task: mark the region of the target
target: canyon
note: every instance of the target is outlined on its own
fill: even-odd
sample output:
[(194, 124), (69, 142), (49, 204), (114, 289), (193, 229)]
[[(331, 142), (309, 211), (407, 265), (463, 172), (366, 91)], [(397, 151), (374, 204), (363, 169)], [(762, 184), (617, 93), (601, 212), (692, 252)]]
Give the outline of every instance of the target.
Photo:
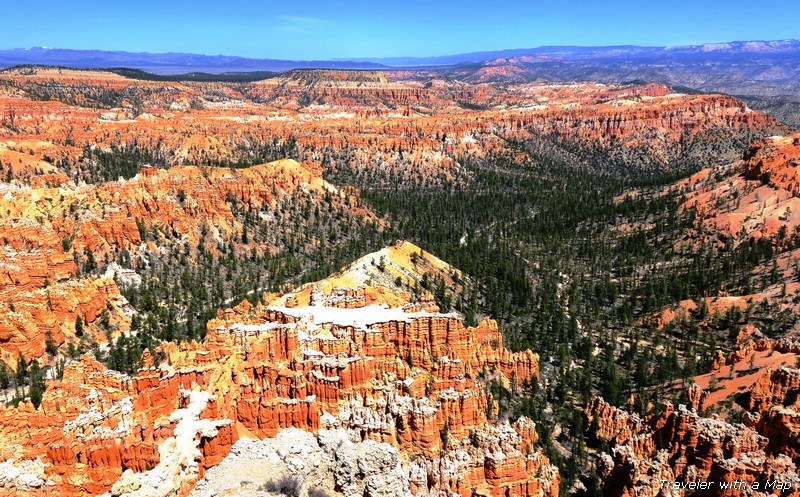
[[(110, 71), (18, 66), (0, 74), (0, 358), (13, 378), (0, 407), (0, 495), (215, 496), (279, 494), (332, 495), (381, 497), (415, 495), (544, 496), (588, 492), (595, 478), (606, 496), (658, 495), (662, 481), (791, 482), (798, 477), (798, 327), (800, 232), (797, 175), (800, 139), (793, 129), (732, 96), (689, 92), (659, 83), (531, 83), (514, 78), (533, 59), (486, 63), (467, 76), (446, 77), (423, 70), (295, 70), (252, 82), (148, 81)], [(693, 291), (680, 269), (706, 257), (740, 280)], [(44, 391), (36, 402), (24, 374), (32, 366), (48, 368)], [(624, 360), (637, 363), (626, 380), (612, 383)], [(742, 253), (751, 266), (739, 269), (723, 256)], [(459, 270), (429, 252), (418, 238), (432, 243)], [(439, 231), (419, 220), (424, 217), (446, 221)], [(597, 255), (620, 254), (611, 269)], [(655, 300), (654, 289), (680, 298)], [(739, 495), (715, 487), (706, 495)]]
[[(530, 351), (513, 353), (504, 348), (496, 323), (488, 318), (468, 329), (457, 314), (442, 314), (430, 300), (392, 306), (359, 297), (374, 292), (402, 301), (404, 294), (385, 287), (342, 286), (342, 277), (333, 286), (327, 281), (309, 285), (312, 301), (298, 307), (296, 295), (283, 296), (261, 306), (244, 303), (220, 312), (209, 324), (205, 341), (160, 346), (167, 360), (157, 365), (152, 359), (133, 377), (106, 369), (90, 353), (66, 365), (62, 380), (50, 381), (39, 410), (24, 402), (17, 408), (0, 408), (3, 469), (0, 479), (6, 492), (30, 495), (185, 495), (206, 471), (225, 460), (236, 440), (272, 438), (288, 428), (299, 428), (323, 439), (334, 436), (346, 443), (376, 443), (391, 451), (406, 484), (364, 493), (368, 495), (402, 495), (444, 491), (470, 496), (475, 488), (488, 494), (557, 495), (559, 472), (538, 449), (534, 422), (521, 418), (512, 424), (496, 419), (496, 402), (481, 384), (489, 377), (502, 381), (538, 381), (538, 357)], [(422, 251), (406, 242), (387, 249), (383, 255), (394, 272), (415, 267), (409, 256)]]
[[(293, 232), (288, 215), (281, 218), (270, 214), (303, 190), (302, 205), (318, 205), (321, 197), (334, 199), (329, 209), (352, 216), (357, 225), (380, 224), (375, 215), (359, 205), (356, 192), (324, 182), (323, 174), (339, 178), (351, 177), (408, 185), (437, 185), (469, 182), (472, 173), (464, 167), (465, 157), (481, 157), (491, 153), (515, 153), (508, 144), (541, 136), (591, 145), (622, 157), (632, 153), (644, 169), (667, 167), (689, 152), (692, 143), (717, 142), (724, 151), (742, 136), (786, 128), (729, 96), (677, 94), (665, 85), (526, 84), (505, 88), (441, 80), (417, 81), (408, 73), (328, 71), (296, 71), (251, 84), (178, 83), (132, 80), (110, 72), (33, 68), (0, 72), (0, 104), (4, 112), (0, 129), (0, 161), (8, 182), (2, 186), (0, 233), (4, 240), (2, 301), (8, 310), (0, 326), (0, 351), (11, 365), (20, 351), (27, 359), (43, 356), (46, 331), (59, 346), (74, 339), (76, 318), (83, 319), (89, 339), (103, 343), (107, 339), (94, 321), (105, 312), (122, 332), (128, 328), (131, 313), (115, 282), (77, 274), (89, 250), (102, 267), (122, 251), (130, 253), (134, 270), (146, 257), (197, 246), (203, 232), (223, 243), (242, 235), (244, 223), (237, 206), (271, 217), (266, 241), (237, 244), (235, 251), (273, 254), (285, 249), (277, 234)], [(280, 161), (231, 170), (217, 166), (256, 160), (242, 145), (269, 155), (286, 152), (306, 159), (302, 162)], [(112, 163), (127, 162), (123, 152), (141, 152), (137, 165), (100, 178), (89, 173), (103, 169), (102, 153)], [(161, 166), (141, 169), (141, 161), (151, 159)], [(309, 239), (305, 246), (319, 246), (320, 240)]]
[[(585, 408), (587, 423), (593, 427), (590, 435), (611, 449), (598, 459), (598, 473), (604, 481), (604, 495), (663, 495), (663, 482), (682, 482), (672, 490), (685, 491), (689, 482), (746, 482), (740, 487), (713, 485), (697, 488), (697, 495), (800, 495), (797, 461), (798, 449), (798, 407), (796, 394), (800, 377), (796, 327), (780, 338), (770, 338), (753, 325), (738, 335), (735, 349), (726, 355), (720, 351), (710, 371), (690, 379), (687, 404), (666, 404), (651, 415), (643, 417), (612, 406), (596, 397)], [(717, 315), (736, 309), (749, 311), (768, 302), (778, 311), (797, 314), (796, 266), (791, 262), (798, 254), (793, 244), (799, 233), (793, 207), (797, 194), (795, 180), (800, 139), (796, 134), (757, 140), (745, 151), (741, 160), (701, 171), (669, 187), (682, 193), (682, 209), (696, 213), (693, 232), (681, 243), (710, 243), (718, 246), (747, 244), (759, 239), (768, 239), (779, 253), (775, 265), (779, 278), (758, 292), (705, 298), (701, 302), (685, 301), (658, 316), (660, 327), (698, 314), (700, 306)], [(770, 268), (760, 266), (755, 273), (765, 274)], [(727, 402), (729, 407), (720, 411), (720, 406)], [(732, 412), (740, 416), (732, 420)]]
[[(662, 170), (681, 166), (683, 158), (699, 152), (691, 144), (714, 143), (715, 154), (737, 154), (752, 134), (785, 132), (790, 128), (730, 97), (719, 95), (681, 94), (662, 84), (630, 85), (587, 83), (529, 83), (507, 86), (468, 83), (435, 77), (421, 79), (409, 72), (295, 71), (259, 82), (238, 84), (140, 81), (105, 72), (33, 68), (0, 71), (0, 103), (4, 110), (0, 135), (3, 169), (9, 180), (62, 172), (74, 178), (91, 180), (98, 172), (97, 155), (103, 152), (138, 150), (155, 165), (252, 165), (290, 155), (301, 161), (321, 162), (325, 170), (343, 177), (370, 177), (377, 181), (418, 185), (444, 184), (469, 180), (462, 162), (470, 156), (481, 157), (491, 151), (508, 149), (508, 143), (539, 137), (571, 141), (577, 146), (598, 148), (639, 163), (636, 168)], [(101, 179), (116, 180), (119, 173), (107, 172)], [(137, 171), (125, 171), (123, 176), (133, 176)], [(38, 181), (59, 181), (57, 176)]]
[[(5, 243), (1, 261), (3, 279), (0, 291), (4, 311), (0, 323), (0, 350), (7, 363), (13, 364), (20, 352), (28, 359), (44, 356), (45, 336), (48, 332), (57, 346), (83, 337), (101, 342), (108, 341), (96, 321), (105, 313), (118, 330), (127, 331), (134, 311), (121, 294), (115, 279), (126, 284), (140, 280), (135, 269), (148, 263), (144, 256), (196, 245), (205, 236), (218, 240), (229, 240), (242, 233), (242, 223), (233, 212), (234, 205), (245, 204), (254, 211), (274, 210), (287, 198), (308, 202), (327, 195), (331, 200), (330, 209), (345, 211), (356, 219), (373, 219), (355, 203), (347, 207), (350, 197), (323, 180), (318, 166), (285, 160), (241, 170), (185, 166), (164, 170), (148, 167), (129, 180), (98, 185), (77, 185), (69, 179), (58, 186), (31, 188), (4, 184), (0, 209), (7, 213), (0, 222), (0, 232)], [(132, 267), (124, 269), (117, 265), (99, 275), (79, 274), (76, 262), (85, 265), (88, 253), (101, 264), (122, 251), (130, 254)], [(278, 242), (279, 229), (273, 229), (273, 242), (250, 243), (248, 248), (270, 253), (284, 248)], [(76, 330), (76, 320), (82, 320), (82, 330)]]

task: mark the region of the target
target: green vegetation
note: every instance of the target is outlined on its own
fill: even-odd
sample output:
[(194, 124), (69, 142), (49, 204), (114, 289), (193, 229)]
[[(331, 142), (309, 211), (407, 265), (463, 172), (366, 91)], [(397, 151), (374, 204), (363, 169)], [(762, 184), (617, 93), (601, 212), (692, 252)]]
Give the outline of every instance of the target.
[[(565, 490), (580, 476), (589, 484), (593, 477), (580, 471), (587, 456), (583, 414), (578, 410), (594, 395), (601, 395), (609, 402), (645, 414), (661, 400), (681, 400), (681, 390), (672, 388), (707, 370), (717, 350), (728, 350), (737, 331), (745, 322), (766, 327), (774, 337), (786, 332), (794, 323), (794, 317), (765, 303), (754, 305), (741, 315), (709, 316), (707, 308), (661, 328), (654, 326), (653, 314), (677, 302), (725, 292), (741, 294), (769, 284), (769, 275), (756, 275), (753, 270), (773, 260), (778, 252), (797, 245), (796, 234), (779, 247), (769, 240), (753, 240), (738, 247), (719, 243), (675, 244), (698, 224), (690, 212), (678, 215), (679, 193), (659, 194), (664, 186), (676, 181), (676, 175), (658, 175), (644, 167), (620, 167), (617, 158), (542, 139), (531, 143), (509, 143), (510, 153), (462, 161), (472, 178), (468, 183), (447, 188), (372, 187), (362, 178), (355, 178), (363, 196), (376, 211), (391, 218), (397, 237), (409, 239), (464, 271), (476, 285), (448, 298), (472, 323), (483, 314), (498, 319), (511, 349), (531, 348), (540, 354), (545, 388), (519, 384), (510, 391), (491, 381), (488, 389), (501, 405), (499, 416), (527, 416), (536, 421), (543, 449), (560, 466)], [(572, 457), (564, 458), (555, 446), (570, 449)], [(619, 199), (619, 194), (634, 190), (640, 194)], [(554, 425), (562, 427), (557, 441), (552, 436)]]
[[(795, 324), (793, 316), (762, 302), (718, 316), (704, 306), (662, 327), (656, 326), (656, 313), (683, 300), (728, 293), (749, 293), (777, 281), (777, 270), (756, 272), (758, 266), (774, 267), (777, 254), (800, 246), (798, 235), (783, 233), (779, 240), (754, 239), (738, 246), (703, 237), (676, 244), (690, 232), (703, 230), (691, 211), (679, 214), (680, 192), (661, 192), (682, 175), (707, 163), (721, 161), (749, 139), (712, 129), (692, 141), (688, 134), (668, 152), (669, 165), (660, 164), (644, 150), (629, 149), (619, 143), (589, 147), (567, 140), (539, 138), (523, 142), (505, 141), (505, 148), (483, 157), (461, 157), (462, 168), (452, 179), (441, 175), (424, 179), (412, 168), (361, 167), (350, 150), (300, 148), (296, 141), (250, 136), (223, 161), (209, 156), (200, 166), (244, 167), (287, 156), (304, 157), (312, 151), (322, 163), (328, 181), (358, 188), (363, 199), (384, 220), (381, 224), (356, 216), (329, 196), (317, 199), (306, 193), (284, 199), (268, 211), (259, 211), (232, 198), (225, 199), (242, 227), (241, 232), (216, 237), (213, 226), (204, 226), (199, 241), (176, 240), (165, 228), (136, 220), (141, 238), (164, 248), (161, 254), (117, 252), (113, 258), (123, 267), (136, 269), (143, 277), (142, 284), (122, 291), (138, 312), (131, 325), (135, 334), (116, 338), (105, 352), (85, 342), (70, 348), (70, 356), (92, 347), (100, 360), (119, 371), (134, 372), (141, 364), (141, 354), (161, 340), (174, 341), (203, 339), (207, 322), (220, 309), (247, 299), (255, 303), (262, 293), (322, 278), (358, 257), (401, 239), (410, 240), (461, 270), (466, 278), (450, 288), (440, 276), (428, 275), (410, 289), (413, 295), (429, 289), (442, 310), (457, 309), (471, 326), (487, 315), (498, 320), (509, 347), (515, 350), (530, 348), (540, 354), (543, 386), (513, 382), (509, 389), (488, 377), (484, 381), (501, 408), (491, 416), (516, 418), (524, 414), (536, 421), (543, 450), (561, 467), (564, 490), (581, 477), (591, 490), (596, 478), (585, 471), (589, 442), (584, 435), (586, 421), (579, 410), (594, 394), (645, 415), (663, 399), (676, 399), (684, 382), (708, 369), (716, 351), (729, 349), (744, 324), (756, 324), (770, 336), (779, 336)], [(145, 162), (161, 167), (172, 162), (160, 144), (132, 144), (102, 150), (87, 148), (79, 163), (62, 165), (78, 179), (98, 181), (134, 176)], [(76, 256), (83, 273), (97, 272), (111, 260), (97, 261), (90, 250)], [(186, 201), (187, 192), (176, 193), (179, 203)], [(88, 89), (81, 98), (99, 98)], [(100, 321), (111, 337), (116, 330)], [(86, 325), (76, 321), (76, 335)], [(397, 278), (397, 287), (409, 284)]]
[[(332, 164), (347, 163), (346, 152), (319, 151), (329, 180), (359, 188), (363, 199), (388, 223), (387, 229), (345, 213), (330, 200), (303, 195), (279, 202), (276, 216), (241, 205), (235, 198), (227, 199), (243, 231), (225, 242), (211, 236), (212, 226), (205, 227), (198, 245), (175, 241), (159, 227), (137, 223), (143, 239), (170, 249), (159, 256), (118, 252), (115, 259), (121, 266), (136, 268), (145, 279), (141, 286), (122, 289), (139, 314), (133, 320), (134, 336), (117, 338), (99, 358), (114, 369), (133, 373), (140, 366), (141, 352), (162, 341), (201, 339), (215, 311), (245, 299), (256, 302), (263, 291), (281, 291), (287, 283), (297, 284), (323, 278), (354, 259), (400, 239), (408, 239), (462, 270), (467, 279), (449, 288), (441, 277), (427, 274), (411, 289), (413, 295), (429, 289), (442, 310), (457, 309), (472, 326), (486, 314), (498, 320), (512, 350), (530, 348), (539, 353), (545, 386), (514, 382), (509, 389), (488, 378), (486, 386), (500, 405), (500, 412), (491, 415), (515, 418), (524, 414), (536, 422), (545, 453), (560, 466), (565, 490), (577, 478), (583, 478), (590, 489), (593, 476), (584, 471), (588, 455), (581, 407), (594, 395), (645, 414), (661, 400), (679, 397), (682, 383), (707, 369), (717, 349), (725, 350), (745, 323), (757, 324), (776, 337), (794, 324), (793, 318), (764, 303), (723, 315), (712, 315), (703, 307), (661, 328), (654, 326), (653, 314), (680, 301), (725, 292), (749, 292), (774, 280), (774, 275), (753, 273), (756, 267), (771, 263), (779, 252), (799, 246), (797, 234), (783, 237), (780, 246), (768, 240), (754, 240), (736, 247), (720, 243), (674, 243), (698, 225), (691, 212), (678, 215), (679, 192), (658, 193), (684, 173), (662, 174), (643, 157), (581, 147), (569, 142), (539, 139), (524, 143), (507, 141), (507, 150), (481, 158), (462, 158), (462, 175), (452, 183), (437, 177), (420, 183), (377, 170), (336, 168)], [(87, 149), (89, 179), (135, 175), (141, 162), (164, 163), (158, 152), (135, 147), (99, 152)], [(211, 161), (207, 165), (240, 167), (298, 152), (294, 140), (265, 142), (239, 150), (227, 164)], [(721, 152), (695, 145), (680, 156), (696, 167), (702, 157), (718, 157)], [(81, 258), (86, 273), (99, 269), (90, 251)], [(572, 457), (564, 457), (558, 447), (571, 451)], [(639, 194), (619, 197), (630, 190)]]
[[(114, 259), (122, 266), (135, 268), (143, 277), (142, 285), (122, 287), (122, 293), (137, 311), (130, 325), (134, 334), (129, 337), (120, 336), (110, 344), (108, 351), (96, 351), (97, 357), (111, 368), (131, 373), (141, 366), (141, 355), (144, 350), (153, 350), (159, 340), (173, 341), (200, 340), (205, 336), (207, 321), (215, 316), (218, 309), (229, 307), (246, 299), (255, 304), (263, 293), (281, 291), (286, 283), (302, 283), (322, 279), (366, 252), (377, 250), (386, 244), (386, 236), (371, 220), (346, 213), (347, 204), (340, 205), (329, 195), (314, 199), (310, 193), (280, 200), (275, 208), (276, 216), (242, 205), (234, 196), (227, 199), (233, 213), (243, 224), (242, 232), (227, 241), (222, 241), (212, 235), (213, 226), (207, 225), (202, 228), (199, 243), (194, 245), (185, 240), (177, 242), (157, 226), (147, 227), (140, 223), (143, 240), (169, 248), (162, 254), (134, 255), (126, 250), (119, 251)], [(90, 348), (91, 344), (84, 343), (76, 352)], [(274, 252), (270, 247), (281, 247), (281, 251)]]
[(120, 67), (120, 68), (103, 69), (118, 74), (127, 78), (150, 81), (160, 81), (183, 82), (189, 81), (196, 82), (216, 82), (241, 83), (258, 81), (274, 77), (280, 73), (266, 71), (230, 72), (215, 74), (199, 72), (170, 75), (163, 75), (155, 74), (136, 69)]
[[(13, 396), (9, 404), (15, 406), (19, 404), (22, 400), (27, 399), (37, 408), (40, 406), (43, 394), (46, 388), (45, 379), (46, 370), (40, 366), (38, 361), (34, 360), (29, 363), (21, 352), (17, 355), (16, 370), (13, 374), (4, 362), (0, 361), (0, 390), (13, 389)], [(4, 394), (4, 398), (8, 398), (8, 394)]]
[[(277, 478), (269, 480), (258, 488), (261, 490), (288, 497), (299, 497), (301, 493), (301, 489), (303, 482), (302, 478), (296, 475), (284, 474)], [(324, 497), (325, 491), (315, 487), (314, 497)]]

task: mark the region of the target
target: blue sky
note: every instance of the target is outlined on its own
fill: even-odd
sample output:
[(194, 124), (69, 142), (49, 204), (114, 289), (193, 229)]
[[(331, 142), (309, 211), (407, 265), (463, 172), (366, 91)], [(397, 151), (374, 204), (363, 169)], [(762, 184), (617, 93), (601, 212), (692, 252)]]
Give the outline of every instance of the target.
[(35, 0), (24, 2), (3, 0), (0, 48), (47, 47), (162, 52), (169, 51), (270, 58), (313, 59), (395, 56), (428, 56), (510, 48), (527, 48), (545, 45), (607, 45), (611, 44), (672, 45), (739, 40), (800, 38), (800, 10), (791, 1), (685, 0), (654, 2), (646, 0), (594, 1), (427, 0), (269, 1), (246, 0), (181, 2), (173, 0)]

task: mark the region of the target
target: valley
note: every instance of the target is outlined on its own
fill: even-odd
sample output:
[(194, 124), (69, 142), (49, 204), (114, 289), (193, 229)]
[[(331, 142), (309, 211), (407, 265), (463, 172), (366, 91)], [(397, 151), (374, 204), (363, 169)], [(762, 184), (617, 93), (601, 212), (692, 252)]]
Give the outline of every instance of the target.
[[(661, 480), (765, 481), (798, 478), (798, 252), (800, 248), (796, 178), (800, 145), (797, 130), (731, 96), (681, 91), (662, 83), (538, 82), (485, 78), (485, 68), (450, 74), (420, 70), (295, 70), (252, 82), (142, 80), (109, 71), (21, 66), (0, 72), (0, 369), (0, 385), (13, 399), (0, 408), (0, 491), (13, 495), (288, 495), (460, 495), (464, 496), (659, 495)], [(273, 461), (270, 475), (245, 470), (258, 454)], [(289, 472), (303, 477), (287, 491)]]

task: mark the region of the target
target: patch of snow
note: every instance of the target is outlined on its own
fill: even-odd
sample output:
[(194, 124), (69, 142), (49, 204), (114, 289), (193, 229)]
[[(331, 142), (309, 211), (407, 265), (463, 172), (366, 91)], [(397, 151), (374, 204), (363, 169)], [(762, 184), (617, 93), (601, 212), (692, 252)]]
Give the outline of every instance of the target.
[(286, 326), (279, 323), (271, 322), (261, 324), (247, 324), (237, 323), (233, 324), (230, 328), (232, 331), (246, 334), (257, 333), (262, 333)]
[(458, 317), (457, 313), (434, 313), (425, 311), (408, 313), (401, 308), (391, 308), (385, 305), (373, 305), (356, 308), (344, 308), (328, 307), (316, 305), (294, 308), (279, 306), (269, 307), (270, 310), (300, 319), (308, 318), (311, 323), (318, 325), (325, 324), (332, 324), (336, 326), (346, 327), (350, 326), (365, 331), (372, 331), (372, 325), (389, 322), (404, 322), (409, 323), (413, 320), (436, 317), (454, 318)]
[[(86, 398), (92, 403), (86, 408), (73, 420), (65, 422), (63, 429), (65, 434), (73, 433), (77, 437), (82, 437), (87, 427), (92, 427), (92, 431), (96, 436), (123, 437), (130, 433), (133, 422), (133, 402), (129, 396), (112, 403), (106, 410), (102, 393), (92, 388)], [(119, 415), (119, 421), (115, 429), (104, 425), (105, 420)]]

